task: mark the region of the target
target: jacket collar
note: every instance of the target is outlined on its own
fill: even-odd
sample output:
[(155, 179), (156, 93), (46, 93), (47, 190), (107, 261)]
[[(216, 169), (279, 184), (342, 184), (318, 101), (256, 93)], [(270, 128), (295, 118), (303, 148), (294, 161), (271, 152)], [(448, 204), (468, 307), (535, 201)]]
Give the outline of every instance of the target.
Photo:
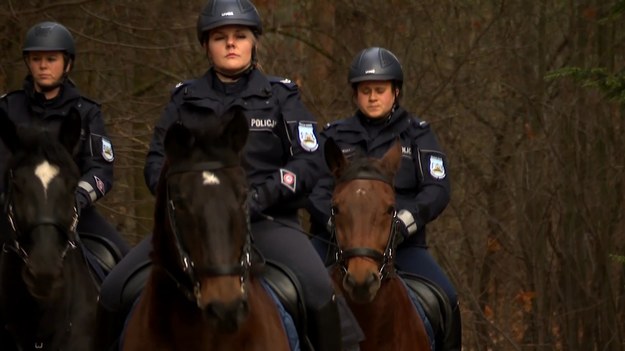
[(186, 88), (185, 101), (202, 100), (206, 99), (219, 100), (225, 95), (237, 95), (242, 98), (257, 96), (264, 98), (271, 96), (272, 92), (270, 83), (264, 74), (257, 69), (253, 69), (246, 75), (240, 78), (237, 82), (230, 84), (225, 84), (219, 81), (212, 67), (201, 77), (192, 81)]

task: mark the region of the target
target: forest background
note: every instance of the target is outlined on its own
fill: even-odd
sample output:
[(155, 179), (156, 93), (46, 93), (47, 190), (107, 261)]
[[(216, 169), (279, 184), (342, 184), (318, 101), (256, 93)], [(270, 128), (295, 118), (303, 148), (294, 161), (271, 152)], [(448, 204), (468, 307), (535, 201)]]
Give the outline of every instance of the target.
[[(256, 0), (265, 28), (259, 55), (265, 72), (298, 82), (306, 106), (317, 116), (319, 124), (350, 115), (354, 109), (346, 78), (348, 65), (356, 53), (367, 46), (383, 46), (394, 52), (402, 62), (405, 73), (403, 105), (431, 124), (450, 160), (448, 172), (453, 184), (452, 204), (428, 227), (430, 248), (458, 288), (463, 311), (466, 350), (625, 350), (624, 248), (625, 212), (624, 74), (625, 1), (589, 0), (564, 1), (486, 0)], [(176, 83), (202, 74), (209, 66), (195, 36), (196, 18), (205, 0), (57, 0), (0, 0), (0, 93), (20, 88), (26, 72), (20, 51), (24, 34), (33, 24), (46, 20), (60, 21), (70, 29), (77, 42), (77, 58), (72, 77), (84, 93), (101, 103), (116, 152), (115, 190), (97, 205), (133, 244), (151, 231), (153, 200), (144, 183), (142, 171), (151, 131)]]

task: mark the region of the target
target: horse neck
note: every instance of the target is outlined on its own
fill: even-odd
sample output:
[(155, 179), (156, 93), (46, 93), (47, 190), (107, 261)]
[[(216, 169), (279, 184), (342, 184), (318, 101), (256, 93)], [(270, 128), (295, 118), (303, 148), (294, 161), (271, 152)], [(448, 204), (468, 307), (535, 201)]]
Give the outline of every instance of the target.
[[(43, 350), (58, 350), (66, 339), (67, 341), (73, 324), (78, 324), (77, 321), (72, 321), (72, 315), (79, 309), (86, 313), (84, 305), (80, 303), (80, 295), (85, 296), (79, 290), (94, 288), (91, 296), (95, 299), (97, 292), (94, 286), (87, 284), (79, 284), (75, 278), (78, 274), (69, 266), (74, 264), (68, 256), (64, 269), (65, 280), (64, 285), (54, 298), (47, 301), (42, 301), (31, 296), (23, 282), (12, 284), (11, 288), (18, 295), (10, 294), (17, 299), (6, 296), (4, 310), (13, 311), (8, 315), (4, 316), (7, 321), (7, 328), (24, 350), (34, 349), (35, 343), (43, 343)], [(95, 303), (92, 303), (93, 307), (95, 313)]]

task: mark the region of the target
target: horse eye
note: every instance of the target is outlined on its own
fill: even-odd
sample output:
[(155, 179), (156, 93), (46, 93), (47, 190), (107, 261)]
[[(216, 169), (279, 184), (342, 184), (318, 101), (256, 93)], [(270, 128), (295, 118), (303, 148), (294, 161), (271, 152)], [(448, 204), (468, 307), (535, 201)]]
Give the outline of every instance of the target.
[(389, 206), (388, 210), (387, 208), (387, 213), (393, 215), (395, 212), (395, 206)]

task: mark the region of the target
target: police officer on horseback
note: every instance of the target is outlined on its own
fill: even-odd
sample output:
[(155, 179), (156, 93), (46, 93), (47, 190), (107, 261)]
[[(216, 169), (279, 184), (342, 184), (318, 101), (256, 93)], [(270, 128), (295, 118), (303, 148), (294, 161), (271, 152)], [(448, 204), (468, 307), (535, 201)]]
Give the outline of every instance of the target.
[[(106, 251), (105, 256), (98, 256), (104, 265), (96, 269), (103, 276), (130, 248), (117, 231), (96, 209), (94, 204), (111, 190), (113, 182), (113, 169), (114, 153), (112, 144), (106, 132), (99, 104), (82, 95), (68, 76), (74, 65), (76, 54), (75, 45), (72, 35), (63, 25), (53, 22), (42, 22), (34, 26), (27, 32), (22, 49), (23, 58), (28, 70), (22, 89), (14, 91), (0, 97), (0, 107), (18, 127), (22, 125), (35, 126), (58, 133), (61, 123), (73, 108), (81, 117), (81, 139), (73, 157), (82, 175), (75, 194), (77, 209), (80, 215), (76, 230), (83, 241), (88, 237), (100, 247)], [(4, 178), (10, 151), (0, 142), (0, 192), (4, 201), (5, 183)], [(11, 230), (4, 205), (0, 217), (0, 245), (10, 239)], [(0, 338), (6, 342), (13, 339), (7, 335)], [(1, 315), (0, 324), (4, 326)]]
[[(80, 113), (82, 130), (80, 143), (74, 157), (82, 175), (76, 191), (76, 202), (80, 215), (77, 230), (82, 235), (96, 236), (95, 240), (102, 240), (113, 252), (114, 258), (120, 259), (130, 249), (117, 230), (95, 209), (94, 204), (111, 190), (113, 182), (113, 169), (114, 153), (111, 141), (107, 134), (99, 104), (81, 94), (69, 77), (75, 61), (76, 53), (74, 39), (66, 27), (56, 22), (42, 22), (34, 26), (27, 32), (22, 50), (24, 60), (29, 72), (23, 83), (23, 88), (9, 93), (0, 98), (0, 106), (17, 125), (34, 125), (57, 132), (62, 121), (72, 109)], [(4, 177), (9, 151), (0, 144), (0, 177)], [(3, 228), (7, 228), (6, 213), (0, 220)], [(0, 181), (0, 192), (4, 192), (3, 187), (5, 183)], [(1, 235), (5, 235), (10, 232), (4, 229)]]
[[(299, 224), (297, 211), (314, 185), (317, 174), (314, 166), (318, 145), (315, 119), (301, 102), (298, 87), (289, 79), (264, 75), (258, 67), (257, 43), (263, 32), (261, 20), (256, 8), (249, 0), (210, 0), (199, 15), (197, 26), (197, 37), (205, 52), (211, 66), (202, 77), (179, 83), (173, 90), (171, 98), (155, 128), (145, 164), (144, 173), (147, 186), (154, 194), (165, 159), (163, 141), (165, 133), (172, 124), (179, 122), (190, 128), (201, 125), (212, 109), (218, 117), (232, 106), (237, 105), (242, 107), (248, 120), (250, 132), (243, 156), (249, 187), (248, 207), (254, 244), (266, 259), (275, 261), (291, 269), (301, 284), (308, 322), (308, 334), (315, 350), (340, 350), (341, 344), (339, 314), (331, 280), (322, 262)], [(150, 247), (149, 238), (143, 241), (116, 267), (102, 287), (101, 309), (113, 312), (118, 309), (123, 287), (142, 263), (146, 261)]]
[[(442, 346), (444, 350), (460, 350), (461, 336), (457, 294), (455, 288), (427, 250), (425, 230), (427, 224), (439, 216), (450, 201), (450, 184), (447, 171), (447, 158), (441, 149), (429, 124), (408, 112), (399, 104), (404, 76), (402, 66), (394, 54), (384, 48), (372, 47), (360, 52), (354, 59), (349, 69), (348, 78), (358, 110), (353, 116), (330, 123), (321, 133), (320, 145), (328, 138), (333, 138), (348, 159), (357, 154), (377, 158), (382, 157), (398, 136), (402, 146), (402, 161), (395, 179), (396, 205), (398, 218), (396, 240), (398, 244), (395, 258), (398, 269), (427, 278), (442, 288), (454, 309), (452, 333)], [(317, 236), (313, 241), (320, 255), (326, 258), (330, 236), (328, 228), (331, 215), (331, 200), (334, 184), (333, 178), (329, 172), (320, 179), (309, 198), (309, 211), (311, 215), (312, 232)], [(325, 168), (325, 162), (321, 153), (318, 162), (318, 167)]]

